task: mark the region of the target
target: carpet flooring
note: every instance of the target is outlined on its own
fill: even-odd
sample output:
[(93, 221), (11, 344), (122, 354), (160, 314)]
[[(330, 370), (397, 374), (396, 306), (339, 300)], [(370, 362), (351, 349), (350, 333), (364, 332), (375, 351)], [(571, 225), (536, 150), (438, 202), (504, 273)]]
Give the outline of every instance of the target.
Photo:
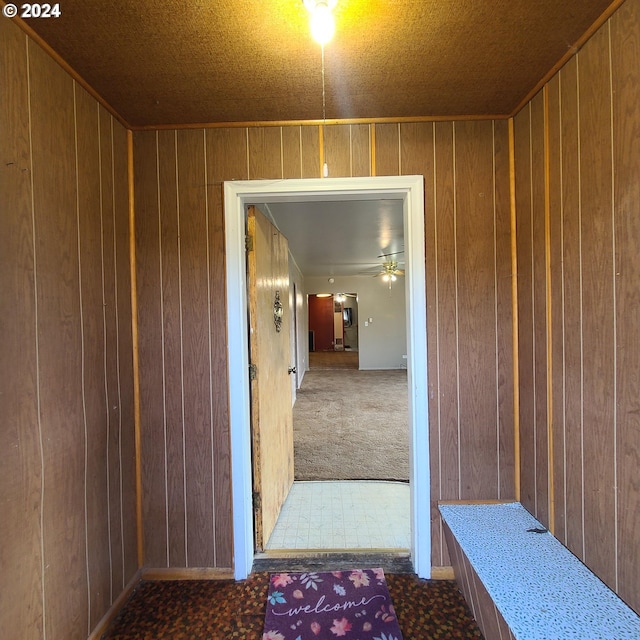
[[(141, 582), (117, 617), (103, 636), (103, 640), (261, 640), (262, 636), (269, 581), (269, 573), (254, 573), (245, 581), (193, 581)], [(387, 582), (404, 640), (442, 639), (470, 639), (481, 640), (482, 636), (455, 582), (421, 580), (413, 575), (386, 575)]]
[(294, 467), (296, 480), (394, 480), (409, 481), (409, 436), (407, 374), (406, 370), (381, 370), (369, 371), (330, 369), (310, 369), (305, 375), (293, 409), (294, 439)]
[(348, 369), (359, 370), (359, 353), (356, 351), (328, 351), (324, 352), (309, 352), (309, 367), (312, 369)]

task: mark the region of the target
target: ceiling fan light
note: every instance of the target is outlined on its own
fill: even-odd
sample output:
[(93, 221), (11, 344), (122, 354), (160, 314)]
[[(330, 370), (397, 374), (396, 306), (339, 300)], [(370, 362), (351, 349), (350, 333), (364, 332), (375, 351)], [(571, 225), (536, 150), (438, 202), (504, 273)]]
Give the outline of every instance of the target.
[(391, 277), (388, 273), (386, 273), (382, 276), (382, 280), (385, 282), (386, 282), (390, 281)]

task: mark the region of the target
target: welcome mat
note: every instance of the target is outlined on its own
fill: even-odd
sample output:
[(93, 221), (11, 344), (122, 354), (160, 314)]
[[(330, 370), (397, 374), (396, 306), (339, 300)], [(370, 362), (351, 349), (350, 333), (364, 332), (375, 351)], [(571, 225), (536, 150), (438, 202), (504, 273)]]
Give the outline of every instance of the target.
[(388, 590), (383, 569), (373, 569), (315, 573), (289, 573), (271, 574), (270, 580), (264, 629), (263, 640), (332, 640), (342, 637), (355, 640), (403, 640)]

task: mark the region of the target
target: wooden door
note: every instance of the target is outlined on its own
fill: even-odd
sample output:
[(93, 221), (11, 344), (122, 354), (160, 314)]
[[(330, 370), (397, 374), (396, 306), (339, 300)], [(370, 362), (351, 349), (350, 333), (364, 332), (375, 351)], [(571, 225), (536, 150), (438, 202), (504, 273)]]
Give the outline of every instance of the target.
[[(294, 474), (292, 402), (290, 371), (291, 366), (288, 249), (287, 239), (254, 206), (249, 206), (247, 224), (248, 246), (247, 254), (250, 345), (251, 415), (255, 537), (256, 550), (261, 551), (271, 535), (281, 509), (293, 482)], [(280, 304), (281, 313), (276, 315), (275, 310)]]
[(308, 299), (309, 330), (314, 332), (314, 347), (315, 351), (326, 351), (334, 349), (334, 307), (333, 296), (325, 297), (319, 297), (316, 295), (310, 295)]

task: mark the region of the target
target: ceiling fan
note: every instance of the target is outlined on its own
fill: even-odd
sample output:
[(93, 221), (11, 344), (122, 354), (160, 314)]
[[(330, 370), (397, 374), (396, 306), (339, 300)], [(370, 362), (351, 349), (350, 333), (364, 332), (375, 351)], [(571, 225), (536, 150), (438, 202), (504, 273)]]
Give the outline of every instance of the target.
[(349, 293), (336, 293), (338, 294), (334, 294), (334, 300), (337, 302), (345, 302), (347, 297), (351, 297), (352, 298), (357, 299), (357, 294)]
[(404, 252), (404, 250), (401, 250), (397, 251), (388, 253), (384, 253), (379, 255), (378, 258), (386, 258), (388, 257), (397, 255), (405, 253)]
[(390, 260), (384, 262), (381, 269), (378, 273), (374, 274), (374, 277), (382, 276), (383, 280), (386, 281), (392, 278), (395, 282), (396, 276), (404, 275), (404, 270), (399, 268), (397, 260)]
[(389, 283), (389, 290), (392, 286), (392, 283), (396, 281), (398, 276), (403, 276), (405, 273), (404, 269), (398, 269), (398, 262), (394, 260), (390, 260), (384, 262), (382, 266), (382, 270), (373, 276), (376, 277), (381, 276), (383, 281)]

